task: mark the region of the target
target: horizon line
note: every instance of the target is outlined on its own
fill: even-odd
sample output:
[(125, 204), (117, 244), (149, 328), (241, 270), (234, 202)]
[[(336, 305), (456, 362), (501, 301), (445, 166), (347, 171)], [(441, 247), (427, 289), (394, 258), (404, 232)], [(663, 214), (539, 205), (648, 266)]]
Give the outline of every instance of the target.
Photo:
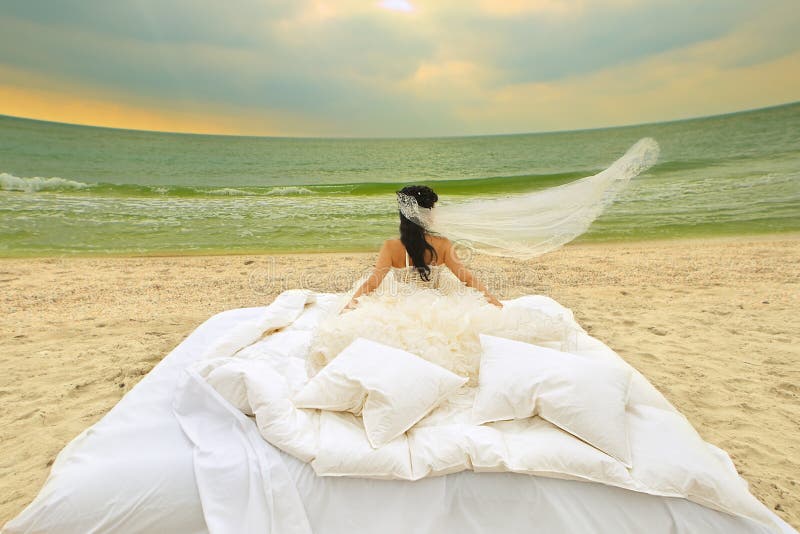
[(0, 118), (45, 123), (63, 126), (101, 129), (125, 132), (150, 133), (154, 134), (236, 138), (312, 140), (380, 140), (441, 139), (535, 135), (597, 131), (674, 123), (724, 117), (747, 113), (779, 108), (800, 104), (800, 99), (756, 108), (749, 108), (722, 113), (707, 115), (700, 115), (683, 118), (608, 126), (572, 129), (485, 134), (402, 136), (297, 136), (262, 135), (233, 134), (137, 129), (77, 123), (73, 123), (4, 114), (0, 113)]

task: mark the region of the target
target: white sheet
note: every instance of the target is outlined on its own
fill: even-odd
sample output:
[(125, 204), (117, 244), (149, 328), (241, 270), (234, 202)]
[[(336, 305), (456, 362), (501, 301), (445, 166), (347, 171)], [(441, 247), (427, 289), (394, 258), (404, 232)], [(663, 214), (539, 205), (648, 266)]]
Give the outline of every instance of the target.
[[(752, 496), (725, 453), (703, 441), (685, 418), (641, 375), (604, 344), (588, 335), (572, 320), (575, 343), (572, 354), (553, 352), (556, 364), (564, 368), (566, 373), (555, 386), (573, 388), (570, 377), (580, 376), (589, 365), (614, 371), (622, 377), (618, 388), (598, 388), (590, 405), (580, 406), (579, 415), (585, 423), (584, 432), (591, 428), (591, 422), (620, 418), (619, 450), (629, 451), (626, 462), (599, 451), (573, 433), (565, 432), (551, 416), (560, 412), (572, 413), (574, 393), (568, 394), (551, 407), (554, 413), (538, 417), (476, 425), (471, 419), (471, 398), (475, 388), (465, 388), (457, 398), (452, 397), (404, 434), (379, 449), (371, 445), (361, 420), (349, 414), (295, 408), (291, 399), (308, 385), (303, 371), (307, 351), (281, 338), (267, 337), (238, 354), (234, 347), (194, 367), (201, 378), (225, 375), (212, 381), (221, 393), (238, 392), (229, 400), (249, 414), (253, 413), (262, 436), (278, 448), (310, 463), (317, 475), (413, 480), (463, 471), (506, 472), (598, 482), (653, 495), (684, 498), (703, 505), (771, 525), (772, 513)], [(504, 366), (513, 366), (512, 361), (531, 362), (536, 359), (530, 352), (549, 351), (530, 344), (490, 337), (508, 360)], [(540, 314), (544, 306), (550, 313), (565, 316), (569, 311), (548, 297), (538, 296), (522, 301), (507, 301), (508, 310), (522, 306)], [(282, 310), (307, 304), (313, 308), (327, 308), (309, 294), (305, 303), (296, 292), (283, 293), (275, 302)], [(294, 330), (308, 341), (315, 329), (313, 325), (284, 324), (285, 332)], [(615, 410), (603, 410), (607, 395), (613, 397)], [(550, 367), (543, 367), (533, 374), (543, 376)], [(601, 441), (607, 437), (602, 432), (593, 436)], [(546, 395), (546, 386), (540, 386), (539, 394)]]
[[(185, 367), (231, 342), (231, 332), (237, 331), (238, 343), (250, 343), (242, 325), (264, 324), (265, 317), (275, 317), (279, 306), (231, 310), (212, 317), (191, 334), (101, 420), (78, 436), (60, 453), (41, 492), (25, 510), (2, 528), (2, 533), (144, 533), (351, 532), (574, 532), (702, 532), (737, 533), (796, 532), (774, 515), (777, 526), (773, 531), (758, 523), (719, 512), (682, 499), (652, 496), (599, 484), (504, 473), (460, 473), (413, 482), (318, 477), (308, 465), (264, 443), (254, 423), (219, 396), (205, 381), (198, 381), (183, 372)], [(182, 409), (188, 409), (190, 441), (183, 432), (170, 406), (181, 379), (186, 380)], [(308, 310), (293, 323), (296, 327), (312, 323), (315, 310)]]

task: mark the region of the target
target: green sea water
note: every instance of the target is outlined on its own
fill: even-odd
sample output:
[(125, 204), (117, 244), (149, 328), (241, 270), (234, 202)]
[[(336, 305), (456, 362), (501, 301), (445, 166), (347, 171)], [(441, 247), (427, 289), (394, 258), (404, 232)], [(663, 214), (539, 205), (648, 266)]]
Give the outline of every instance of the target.
[(477, 197), (494, 197), (549, 187), (595, 173), (605, 168), (641, 137), (654, 137), (662, 147), (658, 165), (634, 180), (579, 241), (611, 241), (800, 231), (800, 103), (702, 119), (584, 131), (498, 136), (398, 139), (314, 139), (218, 136), (147, 132), (69, 125), (0, 116), (0, 256), (46, 256), (70, 254), (132, 254), (375, 250), (382, 240), (396, 233), (397, 215), (394, 192), (404, 184), (423, 183), (435, 187), (442, 201), (459, 202)]

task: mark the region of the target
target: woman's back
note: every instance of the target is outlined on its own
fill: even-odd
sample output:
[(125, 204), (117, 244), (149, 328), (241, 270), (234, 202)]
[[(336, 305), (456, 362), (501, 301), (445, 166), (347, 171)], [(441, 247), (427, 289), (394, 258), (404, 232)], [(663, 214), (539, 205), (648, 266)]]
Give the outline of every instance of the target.
[(423, 279), (418, 269), (409, 263), (408, 265), (401, 267), (396, 267), (392, 266), (392, 274), (397, 281), (421, 287), (439, 289), (442, 281), (443, 272), (450, 273), (446, 265), (442, 264), (435, 265), (433, 264), (428, 265), (428, 280)]
[[(436, 253), (434, 257), (427, 249), (424, 253), (425, 263), (429, 267), (445, 264), (450, 243), (446, 238), (435, 236), (426, 236), (426, 242), (432, 246)], [(389, 247), (391, 255), (391, 267), (398, 268), (414, 267), (413, 263), (405, 247), (400, 239), (390, 239), (385, 242)]]
[(427, 279), (423, 278), (419, 270), (413, 264), (412, 260), (399, 239), (389, 245), (392, 249), (392, 263), (388, 275), (376, 289), (377, 293), (402, 294), (408, 294), (416, 289), (435, 289), (448, 295), (465, 289), (464, 285), (457, 277), (446, 262), (448, 251), (444, 243), (450, 244), (445, 238), (434, 237), (429, 242), (436, 252), (436, 258), (427, 263)]
[[(392, 262), (391, 269), (394, 280), (421, 288), (442, 289), (454, 289), (453, 276), (445, 264), (447, 251), (446, 246), (450, 244), (446, 239), (434, 236), (427, 236), (426, 241), (435, 249), (435, 256), (426, 250), (427, 280), (423, 278), (419, 270), (413, 263), (408, 252), (399, 238), (387, 241), (391, 248), (392, 254)], [(457, 279), (454, 285), (458, 285)]]

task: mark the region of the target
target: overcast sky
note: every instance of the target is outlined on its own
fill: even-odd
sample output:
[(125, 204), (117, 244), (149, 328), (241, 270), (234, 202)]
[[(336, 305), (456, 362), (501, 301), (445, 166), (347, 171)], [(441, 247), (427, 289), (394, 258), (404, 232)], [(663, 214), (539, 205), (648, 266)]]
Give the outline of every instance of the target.
[(800, 100), (800, 0), (407, 0), (360, 1), (268, 0), (62, 0), (55, 2), (4, 0), (0, 4), (0, 114), (67, 122), (139, 129), (234, 134), (302, 136), (422, 136), (528, 132), (601, 127), (715, 114)]

